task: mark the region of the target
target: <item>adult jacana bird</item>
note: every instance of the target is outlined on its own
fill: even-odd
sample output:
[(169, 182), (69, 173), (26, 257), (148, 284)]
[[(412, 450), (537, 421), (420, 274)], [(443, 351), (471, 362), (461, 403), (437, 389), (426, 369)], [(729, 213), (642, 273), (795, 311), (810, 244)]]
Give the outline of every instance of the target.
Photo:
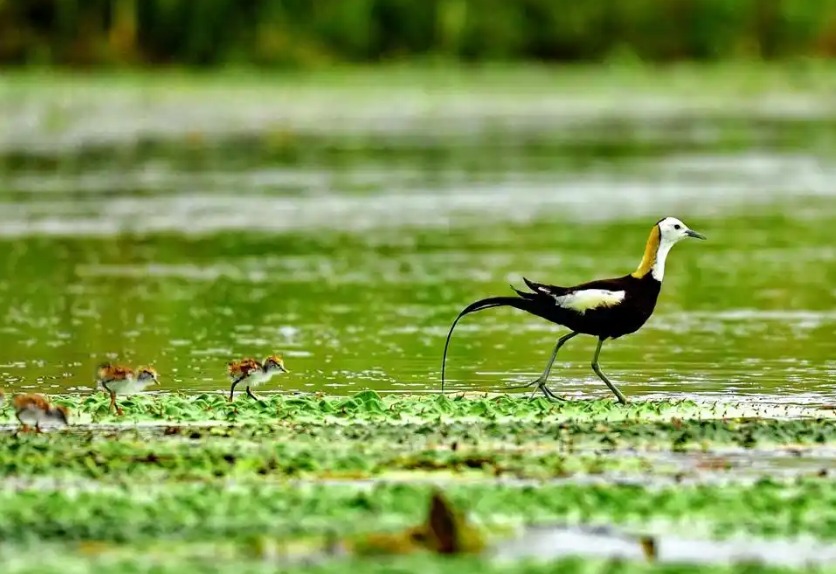
[(524, 292), (514, 288), (518, 296), (501, 296), (485, 298), (469, 305), (457, 316), (450, 329), (445, 343), (442, 366), (442, 390), (443, 394), (447, 351), (454, 328), (463, 316), (489, 308), (507, 306), (516, 308), (568, 328), (570, 332), (558, 339), (542, 375), (522, 387), (537, 386), (549, 399), (562, 400), (545, 385), (561, 346), (581, 333), (597, 337), (598, 341), (591, 365), (594, 372), (611, 390), (622, 404), (627, 402), (623, 394), (601, 371), (598, 361), (604, 340), (618, 338), (639, 330), (653, 313), (664, 276), (666, 258), (674, 244), (687, 237), (706, 239), (703, 235), (690, 229), (681, 221), (673, 217), (667, 217), (658, 221), (652, 228), (639, 266), (633, 273), (620, 277), (592, 281), (571, 287), (543, 284), (523, 279), (531, 292)]

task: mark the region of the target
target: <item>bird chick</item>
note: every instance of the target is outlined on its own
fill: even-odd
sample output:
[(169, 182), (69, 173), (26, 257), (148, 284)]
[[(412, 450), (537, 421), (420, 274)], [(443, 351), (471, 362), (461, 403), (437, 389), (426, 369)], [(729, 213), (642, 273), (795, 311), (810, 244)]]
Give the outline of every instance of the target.
[(13, 404), (15, 409), (16, 417), (22, 425), (23, 432), (27, 432), (30, 426), (34, 426), (36, 432), (41, 432), (41, 424), (49, 424), (63, 426), (68, 424), (69, 416), (69, 410), (65, 407), (61, 405), (52, 405), (43, 395), (37, 394), (18, 394), (13, 399)]
[(246, 358), (239, 361), (233, 361), (228, 364), (228, 372), (231, 382), (229, 400), (233, 401), (234, 390), (237, 385), (242, 382), (246, 382), (246, 394), (255, 400), (260, 400), (254, 394), (251, 389), (256, 387), (264, 383), (277, 374), (289, 372), (285, 366), (282, 355), (270, 355), (261, 362), (251, 358)]
[(141, 392), (151, 385), (159, 384), (158, 375), (155, 369), (149, 366), (140, 367), (135, 371), (130, 367), (108, 363), (103, 363), (98, 366), (96, 378), (98, 384), (110, 394), (110, 408), (115, 410), (120, 417), (124, 412), (116, 402), (116, 394), (128, 395)]

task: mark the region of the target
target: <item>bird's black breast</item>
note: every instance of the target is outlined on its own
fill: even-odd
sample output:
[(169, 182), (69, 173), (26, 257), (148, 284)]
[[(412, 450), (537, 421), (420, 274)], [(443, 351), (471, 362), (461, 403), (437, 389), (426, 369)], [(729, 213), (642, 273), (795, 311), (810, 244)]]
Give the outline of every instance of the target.
[(617, 338), (634, 332), (641, 328), (653, 313), (662, 284), (647, 273), (646, 277), (638, 278), (629, 275), (618, 278), (593, 282), (574, 288), (602, 289), (625, 292), (624, 299), (615, 305), (593, 309), (589, 309), (582, 313), (569, 309), (565, 309), (545, 299), (541, 299), (543, 306), (541, 316), (556, 323), (563, 325), (574, 331), (605, 338)]
[(625, 298), (621, 304), (608, 308), (597, 310), (601, 315), (599, 336), (604, 336), (608, 338), (615, 338), (635, 332), (643, 326), (653, 313), (661, 288), (661, 283), (648, 274), (642, 278), (636, 278), (629, 275), (625, 278)]

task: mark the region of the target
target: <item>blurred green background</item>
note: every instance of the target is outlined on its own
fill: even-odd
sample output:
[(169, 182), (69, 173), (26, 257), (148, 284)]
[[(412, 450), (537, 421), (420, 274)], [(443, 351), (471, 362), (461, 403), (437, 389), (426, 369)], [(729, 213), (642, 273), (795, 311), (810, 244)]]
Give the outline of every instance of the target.
[(3, 0), (0, 4), (0, 63), (18, 64), (122, 65), (126, 64), (210, 66), (220, 64), (260, 64), (308, 68), (336, 62), (368, 62), (422, 58), (441, 58), (470, 61), (498, 60), (531, 60), (571, 62), (627, 57), (658, 61), (833, 55), (836, 50), (836, 0), (632, 0), (628, 2), (545, 0), (425, 0), (327, 0), (312, 2), (301, 0), (201, 0)]

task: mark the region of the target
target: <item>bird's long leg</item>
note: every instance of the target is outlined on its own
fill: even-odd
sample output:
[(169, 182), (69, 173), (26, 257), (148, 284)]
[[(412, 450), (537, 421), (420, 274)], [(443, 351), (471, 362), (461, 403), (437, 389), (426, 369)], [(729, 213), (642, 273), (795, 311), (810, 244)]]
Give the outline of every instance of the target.
[(559, 338), (555, 346), (548, 362), (542, 374), (532, 381), (523, 385), (513, 386), (508, 388), (525, 388), (535, 386), (545, 394), (549, 398), (556, 400), (564, 400), (546, 387), (546, 382), (550, 374), (551, 369), (556, 359), (559, 350), (564, 344), (574, 337), (581, 333), (573, 332)]
[(246, 388), (246, 393), (249, 397), (253, 399), (253, 400), (260, 401), (260, 400), (252, 391), (249, 385)]
[(16, 413), (16, 417), (20, 423), (21, 427), (19, 431), (25, 433), (30, 431), (29, 425), (24, 422), (20, 415), (20, 413)]
[(229, 401), (231, 402), (233, 399), (234, 390), (237, 385), (246, 378), (246, 374), (241, 376), (233, 380), (231, 384), (230, 390)]
[(116, 414), (123, 417), (124, 413), (122, 409), (116, 402), (116, 395), (114, 391), (110, 391), (110, 396), (111, 400), (110, 403), (110, 407), (115, 410)]
[(600, 337), (592, 362), (591, 367), (597, 375), (610, 389), (616, 396), (621, 404), (627, 404), (627, 399), (617, 387), (604, 375), (600, 369), (598, 362), (599, 355), (603, 344), (604, 339)]
[(109, 410), (114, 410), (118, 416), (123, 414), (120, 407), (116, 403), (116, 395), (114, 391), (109, 387), (105, 381), (101, 381), (102, 388), (109, 394), (110, 398)]

